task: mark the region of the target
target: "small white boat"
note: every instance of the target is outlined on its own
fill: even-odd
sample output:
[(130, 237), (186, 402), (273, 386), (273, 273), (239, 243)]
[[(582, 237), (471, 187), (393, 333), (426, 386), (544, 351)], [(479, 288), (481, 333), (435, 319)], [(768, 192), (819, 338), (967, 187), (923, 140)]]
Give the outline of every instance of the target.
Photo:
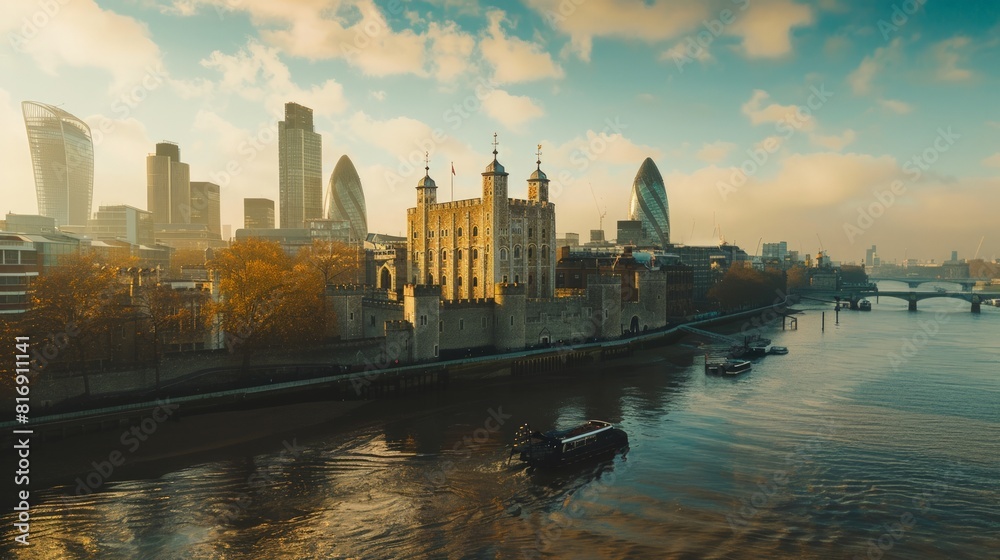
[(788, 348), (781, 346), (772, 346), (770, 350), (770, 354), (779, 355), (783, 355), (788, 354)]

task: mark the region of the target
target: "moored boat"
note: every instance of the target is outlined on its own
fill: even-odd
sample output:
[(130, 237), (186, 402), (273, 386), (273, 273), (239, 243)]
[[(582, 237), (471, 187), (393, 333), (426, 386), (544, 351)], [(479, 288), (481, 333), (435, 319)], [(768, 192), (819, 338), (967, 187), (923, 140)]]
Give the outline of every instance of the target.
[(864, 311), (871, 311), (872, 309), (872, 305), (870, 301), (866, 299), (864, 299), (859, 302), (858, 306), (859, 310)]
[(781, 346), (772, 346), (770, 350), (770, 354), (779, 355), (783, 355), (788, 354), (788, 348)]
[(608, 422), (597, 420), (590, 420), (580, 425), (566, 430), (554, 430), (544, 433), (533, 430), (527, 423), (518, 428), (511, 454), (518, 453), (521, 460), (534, 467), (544, 467), (548, 468), (565, 466), (601, 457), (612, 456), (617, 452), (628, 447), (628, 437), (624, 431)]
[(728, 359), (728, 360), (717, 362), (705, 362), (706, 373), (710, 374), (735, 376), (752, 370), (752, 366), (751, 361), (735, 359)]

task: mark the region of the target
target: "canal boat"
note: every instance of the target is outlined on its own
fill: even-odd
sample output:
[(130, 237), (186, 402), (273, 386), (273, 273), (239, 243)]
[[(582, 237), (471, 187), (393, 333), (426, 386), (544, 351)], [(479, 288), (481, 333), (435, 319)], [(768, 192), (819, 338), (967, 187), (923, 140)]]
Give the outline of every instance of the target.
[(859, 310), (864, 311), (871, 311), (872, 309), (872, 305), (870, 301), (866, 299), (864, 299), (859, 302), (858, 306)]
[(783, 346), (772, 346), (770, 350), (770, 354), (779, 355), (784, 355), (789, 353), (788, 348)]
[(528, 424), (524, 424), (517, 430), (511, 456), (518, 452), (520, 460), (533, 467), (554, 468), (580, 463), (594, 459), (612, 456), (620, 450), (628, 449), (628, 437), (624, 431), (608, 422), (597, 420), (591, 420), (567, 430), (554, 430), (543, 433), (532, 429)]

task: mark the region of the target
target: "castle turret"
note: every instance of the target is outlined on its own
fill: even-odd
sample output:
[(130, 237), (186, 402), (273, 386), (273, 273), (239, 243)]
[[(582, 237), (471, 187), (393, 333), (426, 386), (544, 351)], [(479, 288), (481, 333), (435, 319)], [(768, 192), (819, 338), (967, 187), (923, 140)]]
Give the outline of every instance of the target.
[(587, 297), (592, 309), (591, 320), (593, 327), (587, 335), (602, 338), (610, 338), (620, 336), (622, 331), (621, 316), (622, 307), (621, 294), (621, 276), (616, 274), (610, 275), (595, 275), (587, 276)]
[(520, 284), (496, 284), (495, 288), (494, 329), (494, 340), (497, 349), (501, 351), (523, 349), (525, 345), (525, 327), (526, 293), (524, 285)]
[(536, 170), (532, 173), (528, 180), (528, 199), (535, 202), (548, 202), (549, 190), (549, 181), (545, 173), (540, 170), (540, 164), (541, 146), (539, 143), (536, 155), (538, 158), (536, 161), (537, 166)]
[(513, 275), (509, 254), (511, 250), (508, 226), (510, 222), (510, 208), (508, 194), (508, 174), (497, 160), (497, 145), (496, 134), (494, 134), (494, 159), (486, 168), (482, 175), (483, 201), (486, 210), (484, 239), (486, 263), (484, 293), (491, 294), (493, 285), (513, 280)]
[(415, 361), (433, 360), (438, 358), (439, 352), (439, 331), (441, 296), (441, 287), (437, 285), (417, 285), (409, 284), (404, 287), (404, 318), (414, 325), (412, 356)]

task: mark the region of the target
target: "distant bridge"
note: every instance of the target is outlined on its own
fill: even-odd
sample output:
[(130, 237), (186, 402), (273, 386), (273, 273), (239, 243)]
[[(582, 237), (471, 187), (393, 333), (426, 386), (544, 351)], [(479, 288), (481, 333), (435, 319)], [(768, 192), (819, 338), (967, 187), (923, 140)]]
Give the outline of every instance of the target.
[(810, 291), (801, 295), (805, 299), (815, 299), (819, 297), (836, 298), (845, 303), (849, 303), (852, 309), (857, 309), (857, 304), (863, 297), (889, 297), (902, 299), (908, 302), (908, 310), (917, 311), (917, 301), (934, 298), (945, 298), (960, 299), (971, 303), (971, 313), (980, 313), (981, 303), (990, 298), (979, 292), (947, 292), (885, 291), (869, 288), (854, 289), (837, 291)]
[(928, 278), (924, 277), (920, 278), (914, 277), (883, 277), (869, 276), (869, 281), (891, 281), (905, 283), (911, 288), (916, 288), (925, 283), (951, 283), (960, 285), (964, 290), (970, 290), (979, 282), (989, 282), (991, 278)]

